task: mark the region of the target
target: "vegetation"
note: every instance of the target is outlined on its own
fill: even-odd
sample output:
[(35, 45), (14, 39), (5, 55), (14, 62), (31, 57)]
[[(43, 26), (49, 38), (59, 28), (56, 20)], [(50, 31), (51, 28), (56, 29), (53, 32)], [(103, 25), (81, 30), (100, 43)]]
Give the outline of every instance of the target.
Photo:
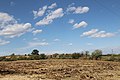
[(94, 50), (96, 51), (92, 52), (92, 59), (99, 60), (97, 59), (101, 59), (102, 53), (102, 51), (100, 50)]
[(102, 50), (96, 50), (91, 53), (88, 51), (81, 52), (69, 53), (70, 54), (66, 53), (61, 53), (63, 54), (56, 53), (51, 55), (47, 55), (43, 53), (41, 54), (39, 54), (39, 50), (35, 49), (34, 49), (31, 54), (19, 55), (15, 55), (15, 53), (14, 53), (9, 56), (4, 56), (0, 57), (0, 61), (9, 61), (24, 60), (34, 60), (49, 59), (79, 59), (84, 60), (82, 59), (91, 60), (99, 60), (114, 61), (120, 61), (120, 54), (108, 54), (104, 55), (102, 54)]
[(39, 51), (36, 49), (34, 49), (31, 54), (32, 55), (39, 55)]

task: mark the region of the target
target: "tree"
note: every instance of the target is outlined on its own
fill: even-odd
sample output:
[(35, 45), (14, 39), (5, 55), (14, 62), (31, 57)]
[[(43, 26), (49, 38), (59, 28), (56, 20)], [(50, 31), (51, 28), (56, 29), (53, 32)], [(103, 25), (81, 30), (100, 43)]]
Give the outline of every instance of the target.
[(46, 55), (44, 54), (40, 54), (40, 59), (46, 59)]
[(85, 54), (86, 60), (89, 55), (89, 51), (85, 51)]
[(15, 53), (12, 53), (11, 56), (15, 56)]
[(81, 57), (80, 53), (73, 53), (72, 55), (72, 59), (79, 59), (77, 58)]
[(102, 53), (102, 51), (100, 50), (94, 50), (96, 51), (92, 52), (92, 59), (98, 60), (98, 58), (101, 59)]
[(39, 55), (39, 51), (36, 49), (34, 49), (31, 54), (34, 55)]

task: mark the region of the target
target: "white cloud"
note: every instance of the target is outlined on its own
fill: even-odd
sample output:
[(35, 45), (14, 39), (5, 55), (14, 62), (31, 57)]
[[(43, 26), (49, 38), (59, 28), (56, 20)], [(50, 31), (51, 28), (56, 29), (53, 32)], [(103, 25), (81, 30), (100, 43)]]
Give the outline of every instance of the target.
[(36, 30), (32, 32), (34, 35), (35, 35), (42, 32), (42, 30)]
[(99, 30), (97, 29), (92, 29), (92, 30), (85, 32), (80, 36), (88, 36), (93, 34), (97, 32)]
[(73, 5), (69, 5), (67, 9), (67, 12), (70, 12), (76, 14), (80, 14), (87, 13), (89, 11), (89, 7), (80, 7), (82, 6), (74, 7)]
[(68, 22), (68, 23), (73, 24), (74, 23), (74, 19), (70, 19)]
[(111, 33), (104, 31), (100, 31), (97, 29), (92, 29), (92, 30), (85, 32), (80, 36), (86, 36), (96, 38), (100, 38), (111, 37), (115, 36), (115, 33)]
[(18, 23), (17, 22), (13, 17), (14, 16), (10, 16), (10, 15), (6, 13), (0, 12), (0, 30), (6, 27), (8, 26), (6, 25)]
[(9, 38), (18, 37), (29, 31), (30, 27), (31, 29), (31, 24), (29, 23), (25, 23), (27, 24), (19, 24), (9, 25), (5, 28), (1, 30), (0, 31), (0, 36), (4, 36)]
[(115, 34), (113, 33), (108, 33), (104, 31), (101, 31), (92, 35), (91, 36), (91, 37), (98, 38), (111, 37), (115, 36)]
[(56, 9), (56, 10), (51, 12), (45, 17), (43, 19), (36, 23), (37, 26), (47, 25), (53, 22), (53, 20), (61, 17), (64, 15), (63, 10), (62, 8), (60, 8)]
[(76, 7), (68, 7), (67, 10), (67, 12), (74, 12), (76, 9)]
[(39, 8), (39, 10), (37, 11), (35, 11), (33, 9), (34, 19), (38, 17), (43, 16), (47, 8), (47, 6), (43, 6), (43, 8)]
[(84, 21), (83, 21), (79, 23), (75, 23), (73, 26), (73, 30), (74, 29), (82, 27), (86, 27), (88, 24)]
[(9, 41), (8, 41), (0, 39), (0, 46), (5, 45), (11, 42)]
[(78, 14), (87, 13), (89, 10), (89, 8), (87, 7), (77, 7), (74, 13)]
[(0, 36), (8, 37), (9, 38), (18, 37), (29, 31), (31, 28), (32, 27), (30, 23), (20, 24), (16, 21), (18, 20), (15, 20), (13, 16), (10, 16), (10, 15), (6, 13), (1, 13), (0, 11)]
[(52, 9), (54, 8), (58, 6), (56, 5), (58, 4), (54, 3), (52, 5), (47, 8)]

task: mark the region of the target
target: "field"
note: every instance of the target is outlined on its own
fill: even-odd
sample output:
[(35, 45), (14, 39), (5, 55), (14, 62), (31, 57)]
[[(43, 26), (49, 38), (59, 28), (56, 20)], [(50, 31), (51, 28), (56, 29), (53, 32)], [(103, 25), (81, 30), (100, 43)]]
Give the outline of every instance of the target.
[(71, 59), (50, 59), (45, 60), (36, 60), (18, 61), (4, 62), (0, 62), (0, 80), (120, 80), (120, 62), (116, 62), (102, 61), (89, 60)]

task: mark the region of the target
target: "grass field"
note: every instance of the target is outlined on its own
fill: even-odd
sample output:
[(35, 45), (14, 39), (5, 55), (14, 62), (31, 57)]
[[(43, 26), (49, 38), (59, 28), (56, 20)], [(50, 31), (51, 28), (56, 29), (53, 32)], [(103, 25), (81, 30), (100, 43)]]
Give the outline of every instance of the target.
[(116, 62), (102, 61), (89, 60), (71, 59), (52, 59), (48, 60), (49, 59), (45, 60), (32, 60), (22, 61), (4, 62), (0, 62), (0, 80), (120, 80), (120, 62)]

